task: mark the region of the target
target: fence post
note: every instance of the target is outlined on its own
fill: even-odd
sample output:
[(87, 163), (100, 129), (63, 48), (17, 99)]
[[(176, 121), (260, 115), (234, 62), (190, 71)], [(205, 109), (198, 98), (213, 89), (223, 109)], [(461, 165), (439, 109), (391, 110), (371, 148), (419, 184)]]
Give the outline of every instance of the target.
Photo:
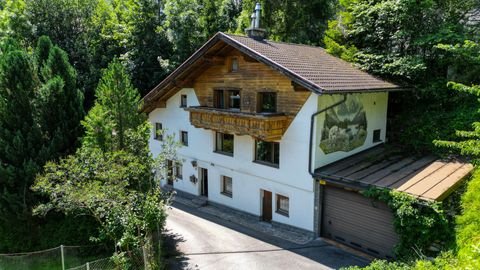
[(143, 255), (144, 267), (145, 270), (149, 270), (147, 259), (146, 248), (145, 250), (145, 246), (146, 245), (142, 246)]
[(61, 250), (61, 258), (62, 266), (62, 270), (65, 270), (65, 266), (64, 251), (64, 246), (62, 245), (60, 246)]
[(87, 262), (86, 265), (86, 270), (90, 270), (89, 262)]

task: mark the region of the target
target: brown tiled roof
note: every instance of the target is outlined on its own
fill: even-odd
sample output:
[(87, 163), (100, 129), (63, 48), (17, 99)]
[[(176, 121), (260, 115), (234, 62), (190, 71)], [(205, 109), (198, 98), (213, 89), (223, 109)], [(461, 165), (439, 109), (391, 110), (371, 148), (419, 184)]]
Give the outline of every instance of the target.
[(249, 49), (260, 56), (273, 62), (297, 75), (301, 78), (315, 84), (323, 92), (329, 92), (333, 93), (342, 91), (349, 92), (379, 90), (391, 90), (398, 89), (399, 86), (377, 78), (355, 67), (350, 63), (328, 54), (324, 48), (304, 45), (276, 42), (265, 40), (259, 41), (245, 36), (231, 35), (225, 35), (230, 39), (242, 46)]
[(386, 149), (384, 146), (376, 147), (370, 149), (317, 169), (315, 172), (317, 178), (338, 183), (342, 183), (348, 185), (355, 185), (363, 187), (374, 186), (393, 189), (411, 194), (420, 198), (430, 200), (442, 200), (450, 194), (473, 169), (473, 165), (457, 158), (441, 159), (431, 155), (420, 157), (411, 156), (403, 154), (396, 149)]
[(198, 50), (152, 90), (143, 98), (144, 104), (143, 111), (153, 110), (156, 102), (167, 99), (175, 91), (181, 88), (186, 77), (198, 74), (198, 70), (204, 70), (209, 57), (214, 53), (215, 49), (229, 47), (236, 49), (250, 57), (275, 69), (287, 76), (295, 83), (318, 94), (327, 94), (361, 92), (388, 91), (403, 90), (399, 86), (375, 77), (355, 67), (350, 63), (330, 55), (323, 48), (310, 46), (276, 42), (265, 40), (256, 40), (245, 36), (229, 35), (219, 32)]

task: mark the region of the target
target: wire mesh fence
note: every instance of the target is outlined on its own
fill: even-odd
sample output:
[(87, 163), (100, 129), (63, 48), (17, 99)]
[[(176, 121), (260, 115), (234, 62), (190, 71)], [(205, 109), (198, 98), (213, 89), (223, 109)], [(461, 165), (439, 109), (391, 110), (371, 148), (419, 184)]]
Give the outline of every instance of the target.
[(61, 251), (61, 247), (57, 247), (51, 249), (33, 252), (25, 253), (4, 254), (0, 254), (0, 270), (27, 270), (32, 269), (36, 270), (51, 269), (62, 269)]
[[(99, 262), (93, 265), (94, 269), (115, 269), (114, 266), (111, 268), (105, 267), (107, 268), (98, 268), (102, 266), (101, 261), (107, 262), (111, 259), (105, 258), (111, 255), (112, 251), (107, 249), (103, 246), (62, 246), (40, 251), (20, 253), (0, 254), (0, 270), (57, 270), (55, 269), (63, 270), (83, 266), (88, 262)], [(87, 268), (78, 268), (82, 270)]]

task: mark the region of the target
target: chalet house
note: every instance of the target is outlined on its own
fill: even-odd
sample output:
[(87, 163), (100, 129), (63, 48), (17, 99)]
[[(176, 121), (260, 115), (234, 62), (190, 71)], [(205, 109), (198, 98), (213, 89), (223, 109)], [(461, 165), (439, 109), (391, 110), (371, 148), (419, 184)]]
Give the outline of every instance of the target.
[(398, 239), (393, 229), (391, 212), (384, 203), (368, 200), (357, 192), (373, 185), (401, 190), (428, 200), (442, 200), (472, 169), (472, 165), (456, 160), (440, 160), (434, 157), (410, 157), (387, 150), (384, 146), (389, 92), (404, 90), (399, 86), (372, 76), (329, 54), (323, 48), (265, 40), (265, 32), (255, 20), (245, 36), (232, 35), (219, 32), (144, 97), (144, 109), (153, 127), (149, 148), (155, 156), (161, 151), (163, 136), (159, 136), (157, 130), (164, 130), (166, 134), (174, 134), (183, 145), (178, 154), (183, 164), (173, 164), (175, 179), (163, 179), (160, 184), (170, 186), (184, 195), (205, 197), (210, 204), (226, 206), (246, 213), (262, 221), (335, 240), (379, 257), (389, 258)]

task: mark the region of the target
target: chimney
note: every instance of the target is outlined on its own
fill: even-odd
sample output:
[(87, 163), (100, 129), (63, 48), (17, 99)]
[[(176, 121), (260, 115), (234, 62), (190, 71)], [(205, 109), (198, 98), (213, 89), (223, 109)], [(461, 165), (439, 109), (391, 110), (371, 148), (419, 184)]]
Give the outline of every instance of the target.
[(251, 16), (251, 24), (250, 28), (247, 28), (246, 31), (247, 36), (256, 40), (262, 40), (266, 38), (267, 34), (266, 30), (262, 28), (260, 28), (261, 8), (261, 4), (257, 2), (256, 4), (254, 13)]

